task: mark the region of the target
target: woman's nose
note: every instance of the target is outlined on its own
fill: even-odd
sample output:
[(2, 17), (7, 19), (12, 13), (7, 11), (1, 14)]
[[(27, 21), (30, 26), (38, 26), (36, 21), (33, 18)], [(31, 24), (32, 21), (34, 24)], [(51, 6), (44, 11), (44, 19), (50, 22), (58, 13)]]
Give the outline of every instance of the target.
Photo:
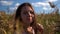
[(32, 16), (31, 15), (30, 11), (29, 13), (28, 11), (28, 17)]

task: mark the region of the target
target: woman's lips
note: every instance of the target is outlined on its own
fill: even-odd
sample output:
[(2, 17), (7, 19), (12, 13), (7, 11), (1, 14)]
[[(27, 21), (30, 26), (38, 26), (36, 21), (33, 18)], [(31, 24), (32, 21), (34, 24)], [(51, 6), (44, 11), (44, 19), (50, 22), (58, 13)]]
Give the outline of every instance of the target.
[(27, 20), (30, 20), (30, 18), (27, 18)]
[(27, 17), (27, 21), (28, 19), (30, 22), (31, 18), (32, 17)]
[(32, 17), (27, 17), (27, 20), (30, 21), (32, 20)]

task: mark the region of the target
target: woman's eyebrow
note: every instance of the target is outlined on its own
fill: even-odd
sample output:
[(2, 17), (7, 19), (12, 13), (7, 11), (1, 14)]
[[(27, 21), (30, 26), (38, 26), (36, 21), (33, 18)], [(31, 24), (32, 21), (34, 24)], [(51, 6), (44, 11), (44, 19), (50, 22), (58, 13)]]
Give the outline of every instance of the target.
[(27, 11), (32, 11), (33, 13), (33, 10), (29, 10)]

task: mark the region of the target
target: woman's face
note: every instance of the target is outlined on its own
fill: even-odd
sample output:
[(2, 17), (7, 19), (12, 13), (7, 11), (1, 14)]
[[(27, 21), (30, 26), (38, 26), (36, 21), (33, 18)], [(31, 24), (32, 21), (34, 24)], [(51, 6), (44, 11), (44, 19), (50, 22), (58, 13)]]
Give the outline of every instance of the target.
[(24, 6), (24, 8), (23, 6), (21, 10), (21, 14), (22, 22), (25, 24), (31, 24), (33, 22), (34, 16), (34, 12), (32, 8), (28, 6)]

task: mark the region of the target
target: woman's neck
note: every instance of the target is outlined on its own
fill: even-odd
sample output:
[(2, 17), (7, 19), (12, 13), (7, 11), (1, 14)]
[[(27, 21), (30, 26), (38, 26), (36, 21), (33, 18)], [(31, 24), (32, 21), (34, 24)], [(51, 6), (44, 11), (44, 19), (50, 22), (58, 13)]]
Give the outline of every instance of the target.
[(30, 26), (30, 24), (24, 23), (22, 23), (23, 27), (26, 28)]
[(23, 24), (23, 28), (27, 28), (31, 25), (28, 24)]

